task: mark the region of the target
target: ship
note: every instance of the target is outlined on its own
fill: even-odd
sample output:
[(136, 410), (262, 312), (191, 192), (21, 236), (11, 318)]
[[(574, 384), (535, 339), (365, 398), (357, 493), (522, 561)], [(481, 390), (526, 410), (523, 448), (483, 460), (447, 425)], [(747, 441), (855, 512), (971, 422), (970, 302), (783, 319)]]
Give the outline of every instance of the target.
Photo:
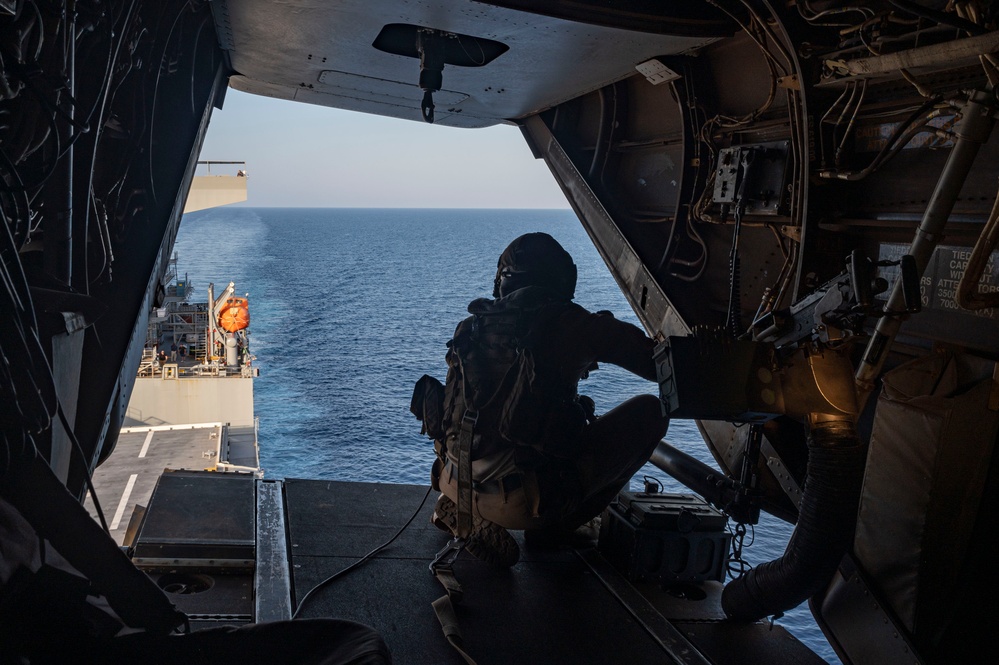
[(126, 552), (97, 531), (82, 506), (93, 475), (122, 439), (146, 344), (149, 314), (164, 305), (173, 246), (213, 108), (222, 107), (227, 89), (466, 130), (504, 124), (518, 127), (536, 159), (543, 159), (648, 334), (659, 342), (656, 358), (663, 407), (672, 417), (696, 419), (715, 470), (662, 442), (651, 460), (702, 498), (678, 511), (717, 510), (742, 534), (766, 512), (796, 525), (785, 555), (727, 582), (695, 572), (680, 582), (661, 556), (718, 536), (632, 520), (641, 500), (625, 498), (604, 546), (532, 555), (501, 576), (465, 556), (453, 563), (466, 591), (456, 609), (464, 647), (481, 662), (809, 663), (821, 660), (769, 619), (805, 601), (842, 663), (946, 663), (987, 661), (999, 616), (999, 582), (989, 559), (997, 518), (999, 414), (997, 228), (999, 33), (994, 2), (930, 0), (691, 0), (686, 2), (511, 0), (75, 1), (0, 0), (0, 187), (2, 282), (0, 498), (28, 524), (88, 578), (119, 614), (143, 617), (134, 595), (181, 609), (196, 628), (314, 616), (341, 616), (374, 626), (400, 663), (461, 663), (427, 606), (442, 592), (425, 568), (446, 542), (427, 522), (428, 504), (395, 543), (334, 584), (322, 584), (401, 529), (427, 487), (266, 478), (193, 469), (162, 475), (189, 489), (162, 492), (166, 513), (176, 497), (196, 496), (210, 516), (179, 509), (143, 544), (157, 501), (152, 499)]
[[(149, 312), (145, 344), (115, 450), (91, 476), (96, 497), (118, 497), (115, 506), (107, 506), (107, 515), (97, 515), (102, 509), (89, 492), (84, 504), (95, 520), (108, 519), (108, 532), (118, 545), (131, 549), (156, 539), (156, 522), (160, 519), (155, 510), (146, 523), (147, 509), (163, 505), (162, 497), (153, 502), (154, 491), (161, 497), (184, 471), (245, 475), (249, 478), (263, 478), (259, 457), (259, 419), (255, 417), (253, 383), (260, 373), (250, 346), (249, 297), (235, 296), (235, 282), (230, 282), (216, 298), (214, 283), (208, 285), (203, 302), (198, 302), (194, 285), (178, 269), (178, 257), (173, 256), (167, 266), (163, 303)], [(166, 571), (176, 577), (176, 566), (171, 559)], [(199, 195), (195, 186), (187, 207)], [(140, 557), (138, 563), (148, 567), (150, 559)], [(167, 560), (160, 550), (154, 560)], [(139, 540), (141, 525), (147, 525)]]

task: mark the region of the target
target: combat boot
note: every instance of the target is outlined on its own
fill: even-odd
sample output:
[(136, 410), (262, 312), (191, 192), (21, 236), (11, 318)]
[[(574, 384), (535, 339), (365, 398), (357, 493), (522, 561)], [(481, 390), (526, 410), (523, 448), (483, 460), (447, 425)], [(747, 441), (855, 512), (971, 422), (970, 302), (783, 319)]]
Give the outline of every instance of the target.
[[(499, 568), (509, 568), (518, 562), (520, 553), (518, 544), (509, 531), (492, 522), (473, 516), (473, 529), (466, 541), (465, 549), (477, 558)], [(457, 504), (442, 493), (435, 506), (431, 521), (436, 527), (454, 536), (457, 526)]]

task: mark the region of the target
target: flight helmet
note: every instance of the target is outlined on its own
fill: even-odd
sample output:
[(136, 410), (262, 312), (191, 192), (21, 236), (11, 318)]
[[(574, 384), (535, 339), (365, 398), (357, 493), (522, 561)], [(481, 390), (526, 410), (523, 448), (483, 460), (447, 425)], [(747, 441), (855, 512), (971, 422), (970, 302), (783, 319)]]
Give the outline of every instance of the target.
[(546, 233), (536, 232), (523, 235), (513, 240), (500, 256), (494, 283), (493, 297), (498, 298), (509, 294), (518, 289), (528, 286), (539, 286), (553, 291), (558, 297), (568, 300), (573, 299), (577, 276), (577, 269), (568, 252), (552, 237)]

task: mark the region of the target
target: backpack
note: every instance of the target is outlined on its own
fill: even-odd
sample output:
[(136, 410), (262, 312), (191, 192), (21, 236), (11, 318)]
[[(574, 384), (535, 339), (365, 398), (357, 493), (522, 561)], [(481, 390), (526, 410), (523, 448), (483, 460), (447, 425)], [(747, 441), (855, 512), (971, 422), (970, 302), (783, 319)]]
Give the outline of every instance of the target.
[(443, 441), (446, 434), (444, 427), (444, 414), (445, 388), (437, 378), (424, 374), (416, 383), (411, 401), (410, 410), (422, 424), (420, 434), (425, 434), (435, 441)]
[(471, 455), (474, 460), (513, 446), (523, 453), (525, 448), (546, 457), (572, 457), (578, 436), (586, 422), (586, 413), (573, 394), (561, 394), (557, 373), (535, 354), (538, 330), (565, 310), (561, 303), (527, 309), (515, 308), (473, 313), (470, 326), (462, 327), (449, 344), (453, 360), (445, 389), (445, 429), (450, 433), (459, 428), (466, 413), (476, 413), (475, 430), (479, 434), (472, 443)]

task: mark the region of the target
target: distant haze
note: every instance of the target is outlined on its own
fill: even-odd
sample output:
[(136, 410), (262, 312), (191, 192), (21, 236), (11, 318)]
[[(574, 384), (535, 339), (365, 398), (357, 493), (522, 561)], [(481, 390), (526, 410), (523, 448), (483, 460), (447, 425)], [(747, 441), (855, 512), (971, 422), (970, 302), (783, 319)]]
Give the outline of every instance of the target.
[[(543, 160), (534, 159), (518, 128), (504, 125), (482, 129), (449, 128), (251, 95), (229, 89), (222, 110), (215, 109), (200, 160), (245, 161), (250, 180), (248, 206), (331, 207), (527, 208), (568, 208), (568, 204)], [(229, 174), (224, 167), (212, 167), (212, 173)]]

